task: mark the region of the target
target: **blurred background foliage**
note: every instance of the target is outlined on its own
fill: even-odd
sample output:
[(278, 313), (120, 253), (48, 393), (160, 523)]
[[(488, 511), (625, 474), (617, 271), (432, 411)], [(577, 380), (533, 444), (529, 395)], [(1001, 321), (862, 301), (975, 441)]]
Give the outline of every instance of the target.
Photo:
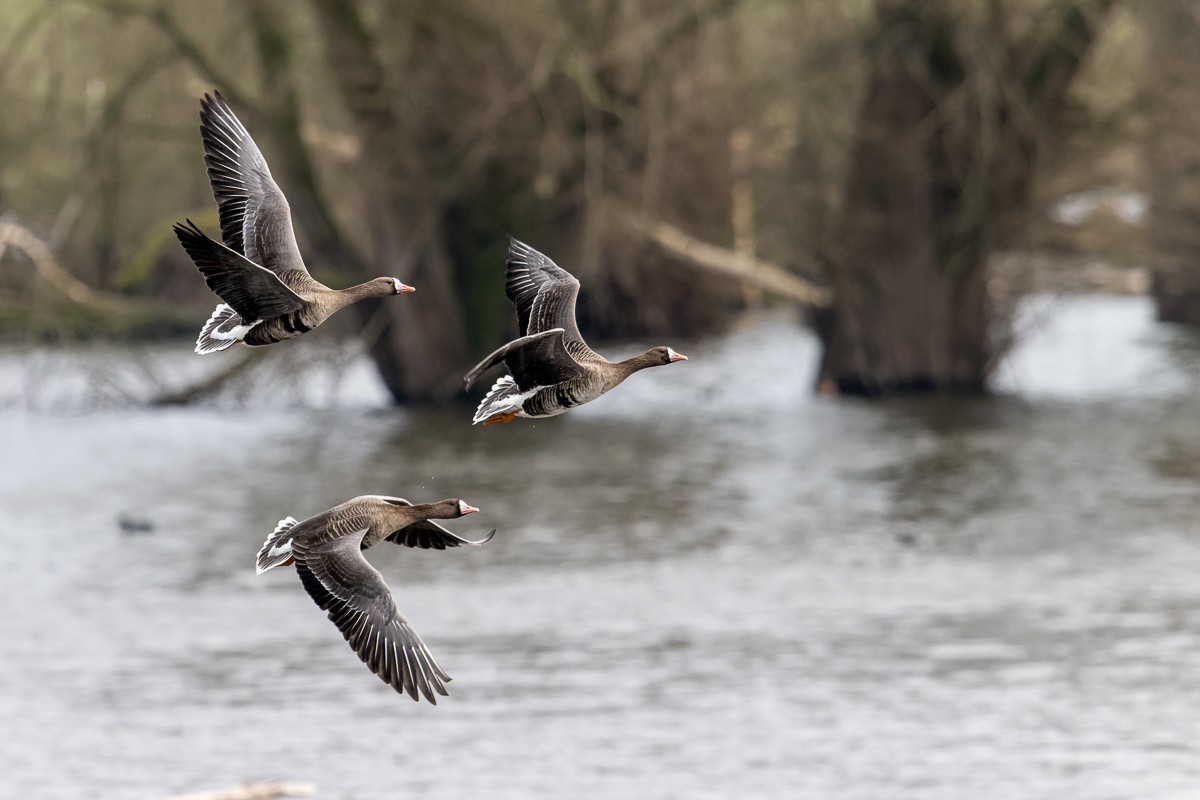
[[(745, 309), (793, 302), (761, 277), (780, 269), (833, 298), (802, 303), (826, 345), (822, 389), (872, 395), (900, 391), (981, 391), (1008, 341), (1012, 297), (1054, 283), (1045, 276), (1100, 260), (1116, 270), (1151, 265), (1164, 308), (1200, 282), (1189, 279), (1200, 195), (1191, 165), (1200, 49), (1196, 4), (1177, 0), (1145, 5), (1094, 0), (870, 0), (802, 4), (780, 0), (305, 0), (56, 0), (7, 0), (0, 7), (0, 221), (18, 224), (42, 240), (66, 276), (57, 280), (12, 242), (0, 256), (0, 333), (20, 341), (194, 334), (215, 301), (169, 232), (185, 216), (217, 232), (197, 128), (198, 96), (220, 90), (251, 131), (290, 201), (301, 247), (314, 277), (336, 287), (387, 274), (418, 286), (418, 295), (340, 315), (320, 336), (361, 337), (397, 401), (440, 402), (456, 394), (463, 370), (516, 330), (503, 290), (503, 256), (510, 233), (547, 253), (583, 282), (579, 313), (585, 335), (597, 341), (636, 338), (655, 344), (722, 331)], [(77, 303), (66, 290), (69, 278), (92, 293)]]

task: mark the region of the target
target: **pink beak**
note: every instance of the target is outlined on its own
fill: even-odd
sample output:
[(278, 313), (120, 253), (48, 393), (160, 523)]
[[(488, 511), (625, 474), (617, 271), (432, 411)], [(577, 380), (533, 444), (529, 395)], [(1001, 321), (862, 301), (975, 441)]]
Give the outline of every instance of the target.
[(671, 362), (677, 361), (688, 360), (688, 356), (678, 353), (674, 353), (669, 357)]
[(409, 293), (415, 291), (415, 287), (410, 286), (397, 281), (398, 287), (398, 293)]
[(471, 513), (477, 512), (481, 509), (474, 507), (467, 504), (463, 501), (460, 501), (460, 510), (463, 515)]

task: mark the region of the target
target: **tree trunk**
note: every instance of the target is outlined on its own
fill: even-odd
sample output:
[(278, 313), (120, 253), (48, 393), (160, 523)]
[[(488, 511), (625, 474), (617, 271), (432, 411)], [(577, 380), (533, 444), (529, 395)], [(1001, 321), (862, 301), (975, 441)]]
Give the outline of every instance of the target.
[(1161, 320), (1200, 325), (1200, 136), (1196, 135), (1200, 127), (1200, 22), (1195, 4), (1184, 0), (1160, 0), (1142, 9), (1147, 39), (1147, 91), (1154, 101), (1145, 149), (1152, 212), (1148, 224), (1153, 292)]
[(255, 44), (262, 77), (261, 99), (254, 122), (265, 127), (272, 144), (271, 162), (286, 193), (292, 213), (294, 230), (312, 265), (333, 270), (365, 280), (369, 277), (361, 256), (343, 238), (325, 201), (311, 153), (302, 138), (300, 104), (296, 89), (293, 66), (293, 45), (288, 37), (283, 7), (271, 0), (253, 0), (245, 6)]
[[(423, 402), (443, 400), (461, 390), (456, 369), (467, 361), (466, 333), (449, 263), (438, 246), (439, 202), (435, 195), (438, 183), (425, 164), (439, 162), (432, 145), (417, 147), (421, 131), (397, 112), (386, 79), (387, 70), (377, 51), (377, 44), (353, 0), (312, 0), (325, 39), (326, 61), (363, 142), (363, 183), (368, 196), (372, 265), (379, 274), (396, 277), (417, 288), (419, 300), (363, 303), (368, 345), (384, 382), (398, 402)], [(408, 77), (415, 83), (428, 77), (427, 73), (419, 77), (416, 69)]]
[(942, 220), (962, 200), (946, 178), (939, 131), (927, 122), (934, 110), (932, 101), (918, 79), (883, 64), (873, 77), (860, 124), (873, 135), (863, 136), (856, 149), (848, 182), (841, 237), (845, 243), (842, 263), (835, 275), (837, 305), (818, 322), (826, 340), (820, 380), (831, 383), (840, 393), (873, 395), (909, 391), (983, 391), (992, 355), (987, 333), (990, 313), (978, 236), (957, 254), (956, 269), (946, 263), (947, 242)]
[(825, 347), (819, 380), (822, 391), (869, 395), (911, 392), (983, 392), (997, 354), (993, 338), (994, 312), (987, 290), (986, 264), (991, 254), (1011, 241), (1024, 226), (1031, 207), (1031, 187), (1039, 153), (1060, 112), (1067, 87), (1094, 38), (1095, 23), (1108, 8), (1109, 2), (1066, 4), (1059, 25), (1043, 40), (1010, 41), (1004, 5), (996, 0), (973, 22), (961, 7), (938, 0), (877, 0), (878, 29), (868, 48), (871, 72), (848, 176), (835, 259), (833, 308), (818, 315), (817, 326)]

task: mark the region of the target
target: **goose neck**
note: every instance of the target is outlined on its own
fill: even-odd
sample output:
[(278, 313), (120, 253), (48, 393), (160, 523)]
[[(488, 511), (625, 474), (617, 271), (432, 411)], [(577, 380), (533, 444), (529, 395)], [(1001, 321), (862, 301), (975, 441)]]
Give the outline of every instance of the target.
[(616, 365), (624, 375), (628, 375), (646, 368), (657, 365), (657, 362), (653, 358), (651, 352), (647, 352), (619, 362)]

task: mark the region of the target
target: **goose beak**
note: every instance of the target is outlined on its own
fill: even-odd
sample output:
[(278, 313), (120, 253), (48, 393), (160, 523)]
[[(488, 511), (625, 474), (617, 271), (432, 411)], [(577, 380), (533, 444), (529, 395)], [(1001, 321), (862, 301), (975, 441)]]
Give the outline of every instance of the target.
[(414, 287), (404, 284), (397, 279), (393, 279), (395, 280), (397, 294), (413, 292), (416, 291)]
[(469, 505), (463, 501), (459, 500), (460, 513), (464, 515), (471, 513), (478, 512), (480, 509)]
[(669, 348), (668, 349), (669, 362), (688, 360), (687, 356), (676, 352)]

